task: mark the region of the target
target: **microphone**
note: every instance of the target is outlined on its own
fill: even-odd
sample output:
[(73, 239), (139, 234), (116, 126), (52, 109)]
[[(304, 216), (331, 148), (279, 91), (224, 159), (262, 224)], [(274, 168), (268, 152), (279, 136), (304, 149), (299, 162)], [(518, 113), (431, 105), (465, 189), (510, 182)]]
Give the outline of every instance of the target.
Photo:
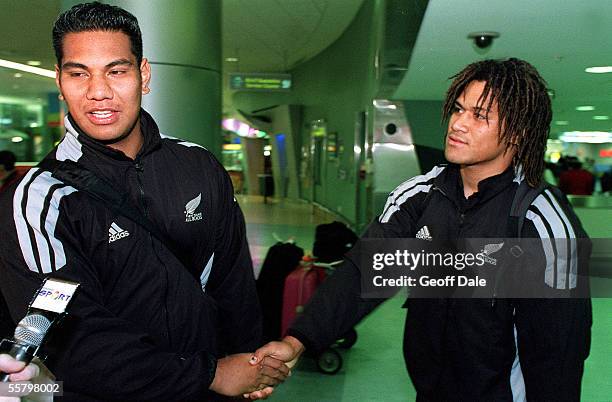
[[(14, 357), (16, 360), (25, 362), (26, 366), (31, 361), (42, 342), (47, 332), (51, 325), (51, 321), (41, 314), (33, 313), (24, 317), (17, 326), (13, 338), (13, 342), (8, 354)], [(0, 382), (8, 382), (10, 373), (2, 373), (0, 376)]]
[[(47, 278), (36, 293), (25, 317), (18, 323), (12, 340), (4, 339), (0, 344), (0, 350), (6, 351), (8, 349), (7, 353), (19, 361), (23, 361), (27, 364), (36, 356), (50, 329), (58, 323), (66, 314), (65, 310), (76, 290), (79, 284), (55, 279)], [(0, 382), (8, 382), (11, 374), (0, 372)]]

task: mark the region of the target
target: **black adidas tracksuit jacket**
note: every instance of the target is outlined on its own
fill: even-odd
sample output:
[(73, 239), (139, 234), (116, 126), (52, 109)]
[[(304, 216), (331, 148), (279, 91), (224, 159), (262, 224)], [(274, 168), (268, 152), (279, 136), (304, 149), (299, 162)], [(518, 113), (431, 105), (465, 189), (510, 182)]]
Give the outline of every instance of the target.
[(67, 131), (65, 138), (50, 154), (51, 159), (76, 161), (128, 194), (135, 205), (172, 239), (179, 248), (184, 265), (158, 240), (143, 228), (123, 216), (114, 214), (101, 203), (55, 179), (49, 172), (32, 168), (20, 183), (3, 194), (0, 200), (0, 263), (1, 287), (15, 322), (20, 320), (43, 277), (50, 276), (78, 282), (82, 284), (69, 309), (70, 316), (50, 343), (49, 366), (59, 380), (64, 381), (65, 394), (73, 400), (184, 400), (204, 397), (215, 373), (216, 358), (227, 354), (252, 351), (260, 345), (261, 317), (242, 213), (234, 197), (229, 176), (211, 153), (197, 145), (161, 135), (151, 116), (142, 110), (140, 119), (145, 144), (134, 161), (82, 133), (69, 116), (65, 120)]
[[(579, 401), (583, 366), (590, 347), (591, 308), (590, 299), (530, 298), (496, 299), (492, 294), (490, 298), (468, 299), (408, 299), (404, 307), (408, 308), (404, 339), (404, 355), (409, 373), (420, 401), (504, 401), (523, 400), (534, 401)], [(509, 216), (513, 200), (522, 178), (510, 169), (500, 175), (482, 181), (476, 194), (466, 200), (464, 196), (458, 166), (436, 167), (428, 173), (405, 182), (391, 193), (383, 212), (370, 226), (363, 238), (420, 238), (447, 239), (516, 237), (518, 226)], [(522, 256), (517, 265), (523, 268), (525, 282), (542, 286), (542, 291), (565, 297), (576, 285), (577, 257), (588, 257), (591, 242), (575, 240), (587, 237), (566, 199), (547, 188), (535, 198), (527, 211), (521, 238), (569, 239), (560, 247), (544, 252), (539, 246), (536, 255)], [(330, 344), (376, 307), (383, 300), (362, 298), (360, 293), (359, 254), (351, 251), (346, 261), (319, 289), (309, 305), (288, 332), (302, 341), (308, 349), (319, 350)], [(383, 377), (372, 381), (384, 381)]]

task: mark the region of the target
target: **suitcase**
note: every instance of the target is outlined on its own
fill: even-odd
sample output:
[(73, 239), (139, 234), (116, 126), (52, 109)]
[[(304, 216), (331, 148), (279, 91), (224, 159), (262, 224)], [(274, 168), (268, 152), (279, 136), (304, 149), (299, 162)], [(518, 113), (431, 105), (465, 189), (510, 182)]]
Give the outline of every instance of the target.
[(314, 265), (312, 259), (308, 257), (304, 257), (297, 268), (288, 275), (285, 281), (283, 297), (281, 332), (284, 335), (297, 316), (303, 311), (305, 305), (310, 299), (318, 287), (326, 277), (325, 269)]
[[(297, 268), (286, 277), (284, 289), (282, 315), (282, 331), (283, 336), (299, 314), (300, 314), (319, 286), (327, 278), (327, 270), (334, 269), (335, 263), (330, 264), (322, 263), (312, 257), (305, 256)], [(331, 375), (335, 374), (342, 368), (343, 360), (341, 356), (335, 349), (335, 347), (346, 349), (350, 348), (357, 340), (357, 335), (356, 330), (352, 329), (340, 339), (331, 348), (330, 346), (314, 356), (318, 368), (322, 373)]]
[(286, 277), (299, 263), (304, 253), (303, 249), (292, 243), (286, 243), (278, 242), (268, 250), (259, 276), (256, 283), (257, 291), (262, 311), (263, 327), (263, 340), (266, 342), (277, 340), (281, 337), (281, 319), (283, 299), (283, 290)]

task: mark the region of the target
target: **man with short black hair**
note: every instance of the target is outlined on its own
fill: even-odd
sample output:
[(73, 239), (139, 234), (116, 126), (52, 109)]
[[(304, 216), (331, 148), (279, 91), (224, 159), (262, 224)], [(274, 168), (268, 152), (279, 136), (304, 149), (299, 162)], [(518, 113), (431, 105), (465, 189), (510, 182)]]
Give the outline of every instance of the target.
[(277, 384), (287, 376), (288, 368), (281, 362), (269, 358), (264, 365), (250, 366), (248, 352), (260, 346), (261, 320), (243, 216), (234, 196), (229, 175), (211, 153), (198, 145), (161, 134), (153, 118), (141, 108), (141, 96), (150, 92), (151, 67), (142, 54), (142, 39), (136, 18), (121, 8), (96, 2), (76, 5), (59, 16), (53, 28), (53, 43), (57, 58), (56, 83), (69, 112), (65, 119), (66, 136), (45, 160), (70, 162), (94, 175), (120, 194), (156, 227), (158, 234), (82, 190), (88, 183), (66, 181), (45, 168), (34, 168), (0, 199), (1, 240), (0, 251), (1, 286), (14, 319), (20, 319), (44, 277), (53, 277), (81, 284), (68, 309), (68, 317), (49, 342), (49, 367), (59, 380), (64, 382), (64, 400), (86, 401), (103, 400), (207, 400), (217, 398), (211, 391), (232, 397)]
[[(592, 303), (585, 297), (571, 298), (577, 289), (585, 289), (578, 261), (588, 259), (590, 246), (587, 236), (567, 199), (556, 189), (542, 184), (544, 155), (552, 112), (545, 82), (532, 65), (519, 59), (476, 61), (454, 76), (443, 107), (443, 118), (449, 122), (445, 143), (445, 156), (449, 163), (402, 183), (390, 194), (382, 214), (370, 225), (363, 238), (418, 238), (455, 240), (483, 238), (539, 238), (533, 253), (514, 253), (522, 276), (520, 285), (534, 287), (538, 298), (499, 298), (492, 286), (481, 298), (467, 299), (409, 299), (404, 339), (404, 358), (419, 401), (579, 401), (584, 362), (589, 353)], [(370, 268), (363, 265), (359, 253), (349, 253), (345, 262), (319, 289), (305, 310), (291, 327), (282, 342), (273, 342), (255, 352), (254, 365), (265, 356), (273, 356), (293, 364), (304, 350), (322, 350), (353, 326), (384, 300), (362, 297), (361, 274)], [(522, 216), (513, 216), (514, 202), (524, 192), (533, 195)], [(549, 242), (554, 239), (561, 240), (556, 247)], [(524, 218), (521, 230), (518, 220)]]

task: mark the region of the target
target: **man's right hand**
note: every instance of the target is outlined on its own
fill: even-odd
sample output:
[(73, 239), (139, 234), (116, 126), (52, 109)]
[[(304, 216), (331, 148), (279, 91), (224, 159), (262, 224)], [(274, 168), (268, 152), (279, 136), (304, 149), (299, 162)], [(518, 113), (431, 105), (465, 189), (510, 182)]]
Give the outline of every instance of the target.
[(269, 357), (264, 358), (256, 364), (249, 364), (252, 354), (245, 353), (228, 356), (218, 360), (215, 377), (210, 387), (211, 390), (219, 394), (229, 396), (237, 396), (256, 391), (267, 390), (261, 394), (261, 398), (265, 398), (272, 393), (272, 387), (284, 381), (289, 373), (289, 368), (282, 361)]
[[(266, 364), (266, 359), (273, 358), (273, 360), (277, 360), (284, 361), (286, 365), (290, 368), (294, 366), (305, 349), (304, 345), (296, 338), (287, 335), (281, 342), (270, 342), (257, 350), (253, 355), (249, 362), (251, 365)], [(273, 392), (271, 387), (266, 388), (249, 393), (245, 393), (242, 397), (253, 399), (265, 399)]]

